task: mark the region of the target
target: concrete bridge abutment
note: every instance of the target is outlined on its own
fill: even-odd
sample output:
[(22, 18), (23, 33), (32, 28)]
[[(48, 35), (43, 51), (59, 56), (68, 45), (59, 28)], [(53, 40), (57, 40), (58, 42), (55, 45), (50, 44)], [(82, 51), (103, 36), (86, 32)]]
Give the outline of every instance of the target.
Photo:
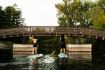
[(95, 62), (105, 62), (105, 40), (97, 39), (93, 41), (92, 50), (92, 61)]

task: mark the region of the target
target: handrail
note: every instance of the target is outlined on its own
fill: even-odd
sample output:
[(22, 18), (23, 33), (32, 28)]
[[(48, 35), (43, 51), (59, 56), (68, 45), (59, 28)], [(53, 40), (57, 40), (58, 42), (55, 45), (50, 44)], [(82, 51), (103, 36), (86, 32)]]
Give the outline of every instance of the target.
[(0, 37), (6, 36), (4, 37), (9, 36), (18, 36), (16, 35), (20, 36), (18, 35), (23, 36), (27, 36), (34, 35), (41, 36), (56, 35), (62, 35), (60, 34), (71, 35), (81, 36), (85, 36), (90, 37), (88, 36), (95, 37), (102, 37), (103, 38), (104, 37), (105, 39), (105, 31), (103, 30), (96, 29), (82, 28), (77, 28), (65, 27), (51, 26), (26, 26), (17, 28), (5, 29), (1, 29), (0, 32)]

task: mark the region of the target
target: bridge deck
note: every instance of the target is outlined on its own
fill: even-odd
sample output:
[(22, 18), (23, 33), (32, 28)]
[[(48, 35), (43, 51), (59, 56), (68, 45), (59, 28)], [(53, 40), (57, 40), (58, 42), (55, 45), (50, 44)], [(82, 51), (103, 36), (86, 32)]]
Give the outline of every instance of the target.
[(88, 37), (91, 38), (92, 37), (93, 38), (97, 38), (95, 39), (99, 38), (104, 39), (105, 37), (105, 31), (93, 29), (83, 28), (76, 28), (64, 27), (50, 26), (28, 26), (19, 28), (5, 29), (1, 29), (0, 32), (0, 38), (12, 37), (25, 36), (30, 36), (34, 35), (39, 36), (53, 36), (51, 35), (56, 36), (58, 36), (62, 34), (72, 36)]

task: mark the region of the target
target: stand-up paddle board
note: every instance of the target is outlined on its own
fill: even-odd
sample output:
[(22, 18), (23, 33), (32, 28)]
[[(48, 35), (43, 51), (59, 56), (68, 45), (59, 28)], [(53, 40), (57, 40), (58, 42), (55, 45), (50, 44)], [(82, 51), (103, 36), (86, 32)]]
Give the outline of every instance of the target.
[(59, 53), (58, 57), (61, 58), (68, 58), (67, 54), (63, 53)]
[(43, 54), (34, 54), (36, 55), (31, 55), (26, 58), (35, 59), (43, 57)]

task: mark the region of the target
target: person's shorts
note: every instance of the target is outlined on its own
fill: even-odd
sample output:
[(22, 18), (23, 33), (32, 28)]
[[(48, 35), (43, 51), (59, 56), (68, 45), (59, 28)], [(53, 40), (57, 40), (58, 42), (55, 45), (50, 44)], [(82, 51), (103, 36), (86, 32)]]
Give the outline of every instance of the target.
[(65, 43), (61, 43), (60, 47), (62, 48), (66, 48), (66, 44)]
[(34, 44), (33, 47), (37, 47), (37, 44)]

